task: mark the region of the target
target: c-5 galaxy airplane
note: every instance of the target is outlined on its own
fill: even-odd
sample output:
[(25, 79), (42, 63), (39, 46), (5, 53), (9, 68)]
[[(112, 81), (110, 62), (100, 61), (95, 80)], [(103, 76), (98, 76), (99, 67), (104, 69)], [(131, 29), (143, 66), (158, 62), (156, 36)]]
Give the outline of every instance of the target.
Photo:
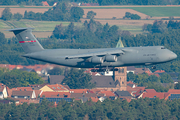
[(17, 28), (13, 29), (7, 30), (14, 33), (22, 46), (26, 54), (22, 56), (24, 57), (37, 60), (55, 64), (71, 67), (82, 68), (99, 68), (98, 72), (103, 71), (109, 71), (108, 67), (110, 68), (126, 66), (147, 65), (151, 65), (168, 62), (177, 58), (177, 55), (163, 46), (158, 46), (136, 47), (132, 47), (116, 48), (112, 48), (90, 49), (44, 49), (32, 33), (32, 28)]

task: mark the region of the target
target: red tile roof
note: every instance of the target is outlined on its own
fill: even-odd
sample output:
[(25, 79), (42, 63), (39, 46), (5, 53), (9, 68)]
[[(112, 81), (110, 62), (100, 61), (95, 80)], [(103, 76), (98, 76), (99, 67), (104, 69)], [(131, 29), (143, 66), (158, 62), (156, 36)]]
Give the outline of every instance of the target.
[(91, 93), (98, 93), (105, 90), (106, 89), (97, 89), (95, 88), (88, 91)]
[(168, 93), (179, 93), (180, 95), (180, 90), (176, 89), (169, 89)]
[(71, 93), (67, 92), (43, 92), (40, 96), (40, 97), (44, 97), (55, 98), (62, 98), (67, 97), (65, 98), (70, 98)]
[(151, 92), (147, 93), (143, 93), (143, 96), (141, 97), (145, 98), (147, 97), (150, 98), (156, 98), (156, 97), (160, 99), (164, 99), (165, 96), (164, 93), (158, 92)]
[(86, 92), (90, 89), (70, 89), (70, 93), (88, 93)]
[(163, 70), (158, 70), (153, 73), (162, 73), (166, 71)]
[(144, 92), (145, 88), (146, 87), (136, 87), (137, 91), (132, 94), (133, 96), (138, 97)]
[(127, 84), (136, 84), (131, 81), (127, 81)]
[(46, 2), (48, 1), (43, 1), (41, 2), (45, 5), (43, 6), (48, 6), (50, 5)]
[(12, 91), (32, 91), (34, 90), (30, 87), (19, 87), (15, 88), (12, 88)]
[(134, 94), (136, 94), (140, 92), (140, 91), (144, 91), (145, 87), (137, 87), (133, 88), (129, 86), (127, 86), (127, 91), (130, 93), (134, 92)]
[(104, 95), (108, 97), (111, 96), (115, 96), (115, 94), (111, 91), (103, 91), (99, 92), (104, 94)]
[(91, 97), (91, 99), (93, 102), (97, 102), (99, 99), (96, 97)]
[(168, 98), (171, 94), (172, 93), (164, 93), (164, 99), (167, 100)]
[(146, 89), (144, 90), (148, 93), (155, 93), (157, 92), (153, 89)]

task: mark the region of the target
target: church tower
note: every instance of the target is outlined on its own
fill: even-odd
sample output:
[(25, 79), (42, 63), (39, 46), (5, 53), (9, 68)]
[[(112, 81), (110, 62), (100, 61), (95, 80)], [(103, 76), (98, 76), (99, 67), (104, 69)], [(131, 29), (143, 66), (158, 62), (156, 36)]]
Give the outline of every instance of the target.
[[(116, 67), (114, 68), (119, 70), (118, 71), (114, 71), (113, 76), (114, 82), (115, 80), (116, 89), (122, 91), (126, 91), (127, 89), (127, 67)], [(119, 40), (116, 46), (116, 48), (123, 48), (124, 46), (121, 40), (121, 38), (119, 38)]]
[(117, 67), (114, 69), (118, 69), (118, 71), (114, 71), (113, 76), (115, 82), (116, 90), (122, 91), (126, 91), (127, 89), (127, 67)]

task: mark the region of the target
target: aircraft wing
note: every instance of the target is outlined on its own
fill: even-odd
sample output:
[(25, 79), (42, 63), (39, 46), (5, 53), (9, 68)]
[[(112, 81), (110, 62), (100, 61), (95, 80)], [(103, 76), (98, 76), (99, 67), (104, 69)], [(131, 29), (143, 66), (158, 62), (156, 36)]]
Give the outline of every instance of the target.
[(121, 49), (117, 49), (115, 50), (105, 50), (101, 51), (91, 52), (81, 54), (77, 54), (64, 57), (66, 58), (64, 59), (68, 59), (83, 58), (84, 59), (89, 58), (93, 56), (104, 57), (102, 56), (109, 55), (115, 55), (120, 56), (120, 54), (124, 54), (124, 53)]

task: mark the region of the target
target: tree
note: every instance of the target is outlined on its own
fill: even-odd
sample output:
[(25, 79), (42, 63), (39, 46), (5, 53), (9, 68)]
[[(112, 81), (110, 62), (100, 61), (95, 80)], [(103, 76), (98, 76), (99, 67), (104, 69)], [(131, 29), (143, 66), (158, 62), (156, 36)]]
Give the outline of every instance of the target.
[(130, 19), (128, 18), (136, 20), (138, 20), (142, 18), (138, 15), (136, 14), (131, 14), (130, 12), (126, 12), (124, 17), (123, 18), (123, 19), (127, 18)]
[(136, 20), (138, 20), (142, 18), (140, 16), (136, 14), (132, 14), (131, 17), (131, 19)]
[(0, 44), (6, 44), (7, 43), (7, 39), (5, 37), (4, 33), (0, 32)]
[(134, 81), (136, 75), (133, 74), (133, 72), (129, 72), (128, 74), (127, 72), (127, 81)]
[(71, 69), (65, 77), (63, 81), (62, 82), (62, 83), (66, 83), (71, 89), (76, 89), (80, 88), (78, 89), (87, 88), (92, 88), (94, 85), (90, 83), (91, 77), (89, 74), (84, 73), (84, 70)]
[(160, 77), (161, 84), (162, 83), (173, 83), (173, 81), (170, 75), (166, 73), (163, 73)]
[(123, 19), (127, 18), (131, 18), (131, 13), (130, 12), (126, 12), (124, 17), (123, 18)]
[(24, 15), (24, 19), (27, 19), (28, 18), (28, 14), (27, 10), (25, 10)]
[(10, 8), (6, 7), (3, 11), (2, 13), (2, 17), (1, 18), (6, 21), (13, 19), (12, 18), (12, 13), (9, 11), (11, 11)]
[(96, 13), (92, 11), (88, 11), (87, 15), (87, 19), (93, 19), (96, 14)]
[(6, 72), (0, 76), (0, 82), (6, 85), (10, 88), (23, 86), (25, 87), (29, 85), (30, 84), (42, 84), (43, 82), (42, 78), (37, 75), (37, 73), (33, 72), (29, 72), (17, 70), (13, 70)]
[(60, 25), (56, 25), (55, 29), (53, 30), (53, 34), (55, 38), (59, 39), (63, 39), (64, 37), (64, 29), (62, 25), (62, 22)]
[(23, 15), (19, 13), (15, 13), (14, 15), (14, 19), (16, 19), (18, 21), (22, 19)]
[(48, 74), (53, 75), (64, 75), (64, 68), (56, 67), (54, 68), (53, 69), (48, 71)]
[(176, 83), (178, 84), (175, 84), (174, 89), (180, 89), (180, 83)]
[(72, 7), (70, 11), (71, 16), (71, 20), (75, 21), (76, 22), (80, 21), (80, 18), (82, 18), (84, 14), (84, 10), (80, 7)]
[(168, 29), (167, 28), (167, 24), (166, 24), (162, 22), (164, 21), (160, 20), (161, 21), (155, 20), (153, 24), (152, 28), (151, 32), (152, 30), (152, 33), (163, 33), (167, 31)]

